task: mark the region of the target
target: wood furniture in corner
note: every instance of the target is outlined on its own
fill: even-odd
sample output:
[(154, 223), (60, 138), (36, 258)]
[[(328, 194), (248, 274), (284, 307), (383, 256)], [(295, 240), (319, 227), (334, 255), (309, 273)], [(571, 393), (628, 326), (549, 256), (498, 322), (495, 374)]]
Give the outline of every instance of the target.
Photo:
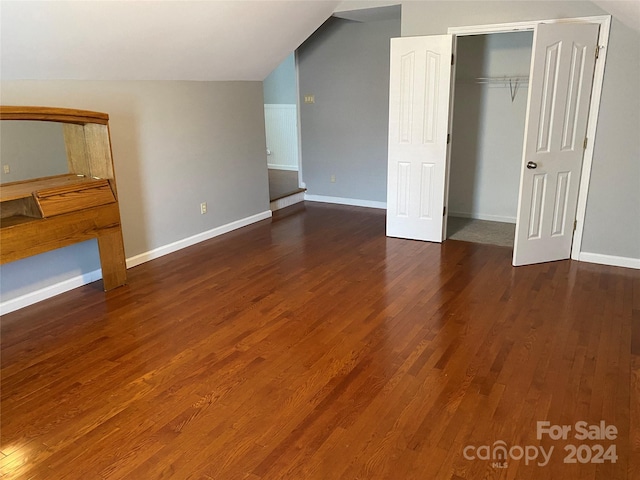
[(0, 106), (0, 120), (33, 120), (62, 122), (69, 173), (61, 175), (19, 181), (0, 185), (0, 265), (80, 242), (96, 238), (98, 244), (104, 287), (107, 291), (126, 283), (126, 265), (111, 147), (107, 113), (60, 108)]

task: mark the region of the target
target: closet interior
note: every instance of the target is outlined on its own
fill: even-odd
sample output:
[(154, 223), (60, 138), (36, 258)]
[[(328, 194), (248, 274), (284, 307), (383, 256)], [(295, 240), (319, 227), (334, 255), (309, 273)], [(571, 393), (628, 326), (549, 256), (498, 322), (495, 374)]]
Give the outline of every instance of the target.
[(449, 188), (447, 214), (447, 238), (473, 242), (513, 247), (515, 232), (528, 87), (528, 83), (533, 39), (533, 31), (463, 36), (457, 38), (455, 85)]

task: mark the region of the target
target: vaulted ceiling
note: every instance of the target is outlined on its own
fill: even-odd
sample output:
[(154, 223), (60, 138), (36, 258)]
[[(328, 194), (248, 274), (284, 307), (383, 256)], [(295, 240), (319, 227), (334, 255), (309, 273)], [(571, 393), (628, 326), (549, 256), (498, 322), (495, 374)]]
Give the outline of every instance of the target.
[[(371, 14), (372, 10), (356, 13), (361, 17), (353, 18), (354, 13), (343, 11), (361, 6), (388, 5), (402, 2), (385, 0), (374, 1), (258, 0), (186, 0), (124, 1), (120, 0), (80, 1), (44, 1), (0, 0), (0, 76), (1, 80), (22, 79), (154, 80), (263, 80), (282, 60), (305, 40), (331, 15), (339, 4), (340, 16), (361, 21)], [(593, 0), (597, 4), (636, 30), (640, 30), (640, 1)], [(375, 10), (374, 15), (396, 11), (392, 8)]]
[(290, 53), (330, 16), (339, 1), (78, 1), (2, 1), (0, 5), (0, 74), (3, 80), (18, 79), (161, 80), (262, 80)]

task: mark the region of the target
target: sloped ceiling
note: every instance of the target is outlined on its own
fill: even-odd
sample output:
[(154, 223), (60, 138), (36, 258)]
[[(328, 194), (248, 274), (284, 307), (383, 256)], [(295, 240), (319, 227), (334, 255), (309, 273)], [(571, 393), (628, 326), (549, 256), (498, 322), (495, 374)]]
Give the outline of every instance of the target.
[(290, 53), (330, 16), (339, 1), (239, 1), (4, 1), (0, 3), (0, 76), (1, 80), (22, 79), (150, 80), (262, 80)]
[[(302, 0), (283, 1), (265, 0), (168, 0), (30, 1), (0, 0), (0, 79), (175, 80), (262, 80), (290, 53), (315, 31), (334, 11), (367, 6), (387, 6), (401, 1), (369, 1), (353, 2)], [(640, 31), (640, 1), (594, 0), (597, 5), (615, 15), (625, 24)], [(354, 13), (342, 12), (342, 16)]]

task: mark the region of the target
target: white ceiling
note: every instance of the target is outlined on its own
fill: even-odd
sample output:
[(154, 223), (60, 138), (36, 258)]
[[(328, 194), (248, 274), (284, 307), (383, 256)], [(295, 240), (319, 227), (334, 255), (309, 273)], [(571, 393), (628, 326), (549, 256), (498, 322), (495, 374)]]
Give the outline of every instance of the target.
[[(595, 4), (611, 15), (615, 16), (617, 20), (636, 31), (640, 31), (640, 0), (590, 0)], [(398, 5), (412, 0), (343, 0), (336, 8), (334, 15), (339, 17), (356, 21), (367, 21), (367, 15), (370, 14), (364, 11), (368, 9)], [(481, 2), (485, 0), (475, 0), (479, 4), (478, 8), (482, 8)], [(363, 11), (365, 16), (358, 16), (358, 11)], [(537, 0), (523, 0), (522, 1), (534, 2)], [(448, 0), (454, 2), (457, 0)], [(513, 0), (504, 0), (507, 1), (515, 1)]]
[(169, 80), (262, 80), (332, 14), (339, 1), (273, 1), (269, 0), (255, 1), (158, 1), (2, 1), (0, 5), (0, 74), (2, 79)]
[[(304, 0), (279, 1), (269, 0), (165, 0), (143, 1), (130, 0), (66, 1), (55, 0), (45, 1), (0, 0), (0, 78), (4, 80), (19, 79), (156, 80), (262, 80), (289, 54), (313, 33), (334, 11), (375, 6), (384, 7), (401, 2), (387, 0), (352, 2)], [(636, 30), (640, 30), (640, 1), (593, 0), (600, 6)], [(398, 15), (398, 7), (337, 13), (342, 17), (361, 21), (382, 15)]]
[(401, 5), (397, 4), (396, 5), (350, 10), (339, 10), (340, 6), (334, 13), (333, 16), (335, 17), (362, 23), (384, 20), (401, 20)]
[(610, 14), (613, 15), (624, 24), (637, 31), (640, 31), (640, 1), (636, 0), (593, 0), (594, 3)]

